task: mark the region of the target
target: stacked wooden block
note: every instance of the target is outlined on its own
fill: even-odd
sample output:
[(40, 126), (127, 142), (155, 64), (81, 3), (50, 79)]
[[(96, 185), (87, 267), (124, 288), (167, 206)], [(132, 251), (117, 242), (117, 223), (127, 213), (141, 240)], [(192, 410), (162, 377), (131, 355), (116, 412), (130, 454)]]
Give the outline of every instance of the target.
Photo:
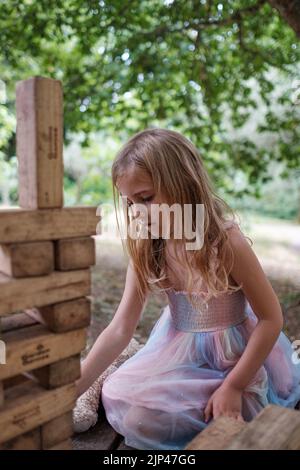
[[(2, 363), (0, 362), (0, 449), (71, 449), (72, 423), (72, 410), (76, 402), (75, 382), (80, 376), (80, 354), (86, 345), (87, 328), (90, 322), (91, 267), (95, 262), (94, 234), (99, 233), (97, 226), (99, 220), (96, 207), (63, 207), (63, 161), (62, 152), (63, 112), (62, 89), (60, 81), (41, 77), (34, 77), (17, 84), (17, 153), (19, 165), (19, 207), (0, 211), (0, 314)], [(6, 364), (2, 358), (6, 352)]]
[(248, 422), (241, 422), (234, 418), (223, 416), (211, 421), (209, 425), (194, 438), (185, 448), (185, 450), (281, 450), (300, 450), (300, 413), (298, 409), (294, 409), (278, 406), (273, 404), (269, 404), (260, 411), (252, 421)]

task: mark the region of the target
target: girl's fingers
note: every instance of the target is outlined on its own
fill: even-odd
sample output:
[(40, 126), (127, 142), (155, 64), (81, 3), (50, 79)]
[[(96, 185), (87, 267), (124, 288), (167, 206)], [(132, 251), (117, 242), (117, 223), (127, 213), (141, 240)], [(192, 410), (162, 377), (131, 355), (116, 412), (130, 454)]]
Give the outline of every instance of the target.
[(241, 422), (245, 422), (241, 414), (239, 413), (229, 413), (227, 416), (235, 419)]
[(227, 416), (237, 420), (241, 422), (246, 422), (241, 414), (242, 413), (227, 412), (223, 413), (217, 410), (217, 408), (213, 413), (213, 402), (211, 398), (210, 398), (205, 408), (204, 413), (204, 420), (206, 423), (209, 419), (211, 414), (212, 416), (213, 414), (213, 418), (216, 419), (220, 416)]
[(214, 413), (214, 419), (218, 419), (217, 418), (222, 416), (230, 418), (235, 419), (241, 422), (245, 422), (241, 414), (240, 413), (228, 412), (230, 411), (224, 412), (219, 412), (217, 409)]
[(237, 420), (241, 422), (245, 422), (245, 421), (242, 416), (243, 415), (239, 414), (237, 416)]

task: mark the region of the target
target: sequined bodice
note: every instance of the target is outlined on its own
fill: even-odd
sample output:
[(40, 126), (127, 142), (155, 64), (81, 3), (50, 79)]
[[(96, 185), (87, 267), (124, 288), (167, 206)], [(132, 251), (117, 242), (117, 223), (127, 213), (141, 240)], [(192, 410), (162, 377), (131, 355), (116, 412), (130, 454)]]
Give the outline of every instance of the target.
[(246, 297), (241, 289), (233, 293), (223, 294), (213, 298), (204, 303), (201, 294), (195, 293), (192, 294), (197, 302), (197, 308), (194, 308), (189, 300), (185, 291), (177, 291), (173, 289), (167, 289), (166, 293), (168, 297), (170, 310), (175, 327), (180, 330), (197, 332), (202, 331), (213, 331), (230, 327), (239, 324), (247, 318), (246, 307)]

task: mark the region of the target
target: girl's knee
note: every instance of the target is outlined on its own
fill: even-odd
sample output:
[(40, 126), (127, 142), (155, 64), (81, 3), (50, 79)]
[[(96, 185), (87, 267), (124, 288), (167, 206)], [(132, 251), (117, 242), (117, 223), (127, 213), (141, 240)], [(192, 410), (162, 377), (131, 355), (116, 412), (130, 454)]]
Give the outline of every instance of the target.
[(136, 434), (143, 435), (149, 437), (153, 436), (153, 437), (157, 436), (158, 429), (162, 428), (162, 424), (159, 419), (162, 413), (158, 410), (149, 409), (141, 406), (132, 406), (128, 411), (124, 417), (124, 421), (123, 422), (125, 429), (132, 431)]

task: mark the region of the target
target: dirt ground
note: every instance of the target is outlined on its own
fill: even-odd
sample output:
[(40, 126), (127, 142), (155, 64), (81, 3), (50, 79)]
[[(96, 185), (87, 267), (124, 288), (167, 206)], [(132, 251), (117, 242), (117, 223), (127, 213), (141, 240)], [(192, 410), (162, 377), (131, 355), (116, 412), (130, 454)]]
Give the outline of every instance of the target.
[[(292, 342), (300, 337), (300, 226), (289, 222), (262, 218), (258, 216), (252, 216), (243, 220), (242, 228), (244, 233), (251, 238), (254, 243), (252, 247), (275, 291), (281, 304), (285, 320), (284, 331)], [(121, 300), (124, 288), (127, 263), (120, 241), (96, 236), (96, 250), (97, 256), (96, 265), (92, 267), (92, 319), (88, 334), (88, 343), (83, 355), (85, 356), (100, 333), (108, 324), (114, 315)], [(162, 307), (167, 304), (167, 297), (163, 295), (150, 297), (134, 336), (140, 342), (145, 343), (153, 326), (160, 315)]]

